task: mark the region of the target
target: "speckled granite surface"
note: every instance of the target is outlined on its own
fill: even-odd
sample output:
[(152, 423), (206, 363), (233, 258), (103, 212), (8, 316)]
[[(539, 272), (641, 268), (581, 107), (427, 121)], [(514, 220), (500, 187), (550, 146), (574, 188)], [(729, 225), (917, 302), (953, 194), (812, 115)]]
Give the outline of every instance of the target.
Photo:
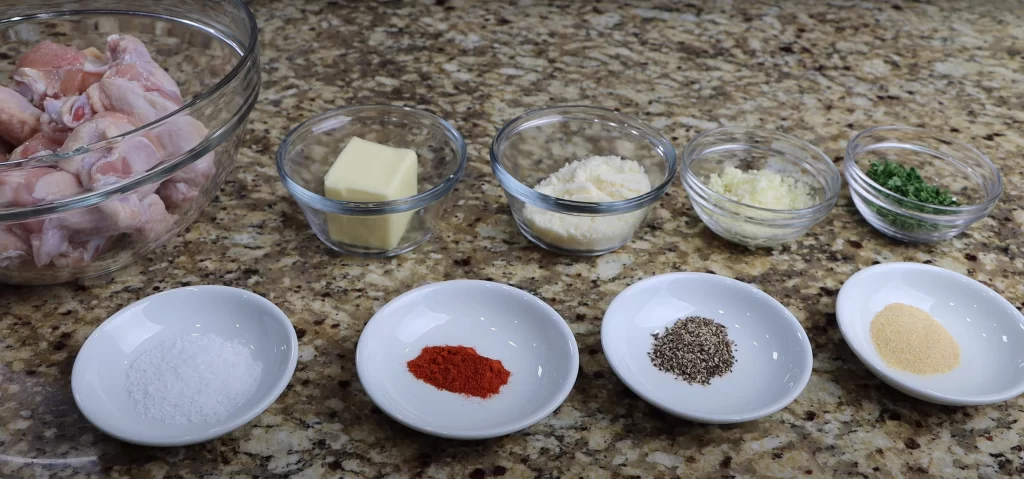
[[(850, 274), (875, 262), (902, 260), (932, 262), (987, 282), (1017, 305), (1024, 303), (1024, 261), (1019, 240), (1024, 219), (1024, 138), (1020, 133), (1024, 115), (1024, 5), (1008, 2), (905, 4), (858, 2), (738, 2), (724, 8), (713, 3), (562, 6), (493, 2), (439, 6), (390, 2), (274, 2), (252, 1), (262, 29), (265, 88), (238, 166), (214, 205), (186, 233), (146, 260), (105, 280), (61, 287), (0, 289), (0, 477), (99, 476), (134, 477), (281, 477), (601, 477), (734, 476), (991, 477), (1024, 475), (1024, 398), (991, 407), (947, 408), (915, 401), (882, 384), (859, 363), (842, 340), (833, 313), (836, 291)], [(620, 251), (594, 260), (554, 257), (531, 246), (518, 234), (486, 162), (486, 148), (500, 124), (526, 109), (558, 103), (592, 103), (640, 116), (670, 135), (678, 148), (703, 129), (724, 125), (754, 125), (785, 130), (817, 144), (839, 161), (846, 141), (857, 129), (897, 122), (930, 127), (977, 145), (1002, 167), (1008, 191), (992, 215), (956, 239), (936, 246), (903, 246), (881, 237), (859, 218), (845, 193), (834, 213), (803, 239), (775, 251), (748, 251), (716, 239), (696, 217), (678, 183), (666, 195), (637, 239)], [(69, 379), (75, 354), (91, 331), (108, 315), (149, 293), (183, 285), (211, 283), (245, 287), (269, 297), (290, 315), (300, 335), (301, 358), (292, 384), (278, 401), (254, 422), (219, 440), (187, 448), (154, 449), (130, 446), (104, 436), (81, 417), (71, 399)], [(525, 431), (502, 439), (462, 443), (412, 433), (375, 410), (355, 377), (353, 354), (359, 332), (377, 307), (413, 286), (451, 278), (489, 278), (530, 290), (554, 306), (569, 321), (581, 348), (581, 369), (575, 390), (557, 413)], [(697, 425), (665, 416), (634, 396), (614, 377), (599, 348), (599, 325), (604, 310), (616, 293), (641, 278), (669, 271), (712, 271), (754, 283), (787, 305), (805, 325), (814, 347), (814, 372), (806, 391), (788, 408), (761, 421), (729, 427)], [(333, 106), (374, 102), (425, 107), (452, 121), (470, 143), (470, 166), (455, 192), (456, 202), (434, 239), (411, 253), (392, 260), (363, 260), (327, 254), (277, 180), (271, 156), (290, 125)]]

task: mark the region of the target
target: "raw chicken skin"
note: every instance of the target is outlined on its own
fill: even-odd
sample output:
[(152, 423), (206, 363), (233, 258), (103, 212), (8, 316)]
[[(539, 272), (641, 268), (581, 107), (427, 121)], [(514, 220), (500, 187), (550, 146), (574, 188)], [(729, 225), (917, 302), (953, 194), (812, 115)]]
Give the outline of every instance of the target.
[(15, 145), (19, 145), (26, 141), (40, 131), (40, 119), (42, 112), (36, 108), (16, 92), (0, 85), (0, 137)]
[(199, 194), (202, 188), (206, 185), (216, 172), (216, 167), (214, 161), (214, 154), (210, 153), (173, 175), (158, 187), (157, 193), (171, 211), (179, 212), (181, 208), (187, 207)]
[[(114, 184), (147, 171), (160, 162), (161, 158), (155, 146), (145, 136), (134, 136), (117, 141), (110, 145), (60, 161), (57, 165), (65, 171), (77, 175), (83, 187), (94, 190)], [(124, 115), (112, 112), (104, 112), (97, 115), (75, 129), (60, 149), (59, 153), (68, 153), (80, 148), (113, 138), (136, 128), (138, 123)]]
[(183, 116), (170, 119), (154, 129), (147, 134), (159, 149), (162, 156), (167, 159), (173, 159), (189, 151), (205, 139), (209, 130), (200, 122), (189, 116)]
[(104, 54), (93, 48), (80, 51), (71, 46), (43, 41), (25, 53), (18, 61), (13, 76), (18, 93), (38, 107), (43, 107), (45, 98), (60, 98), (66, 96), (77, 95), (83, 92), (91, 85), (100, 80), (108, 67), (108, 62)]
[(141, 237), (141, 241), (146, 244), (153, 243), (169, 232), (174, 224), (177, 220), (177, 216), (169, 213), (166, 208), (166, 206), (160, 197), (155, 194), (151, 194), (142, 198), (141, 206), (145, 220), (140, 226), (138, 232)]
[(32, 197), (41, 203), (48, 203), (73, 197), (79, 195), (85, 191), (78, 178), (71, 174), (61, 170), (56, 169), (51, 173), (38, 179)]
[(155, 62), (149, 61), (144, 63), (128, 63), (120, 64), (108, 71), (103, 78), (109, 79), (116, 78), (131, 81), (139, 84), (147, 92), (159, 94), (169, 101), (180, 106), (184, 104), (177, 83)]
[(60, 132), (56, 133), (40, 132), (21, 145), (12, 152), (9, 158), (12, 161), (53, 154), (57, 152), (64, 143), (68, 136), (68, 132)]
[(72, 197), (84, 192), (78, 178), (71, 174), (54, 168), (33, 168), (0, 172), (0, 207), (25, 207)]
[(141, 192), (116, 199), (109, 200), (96, 206), (45, 220), (41, 232), (31, 236), (33, 257), (37, 265), (42, 267), (59, 255), (68, 253), (72, 242), (90, 241), (109, 237), (123, 233), (138, 233), (142, 242), (151, 242), (169, 231), (177, 216), (168, 214), (162, 201), (154, 194)]
[(7, 225), (0, 225), (0, 268), (7, 267), (20, 262), (28, 258), (31, 248), (30, 242), (20, 235), (11, 227)]
[(115, 34), (107, 37), (107, 54), (113, 61), (125, 63), (139, 63), (148, 62), (153, 60), (144, 43), (136, 37), (129, 35), (123, 35)]
[[(185, 168), (177, 172), (166, 180), (157, 191), (170, 210), (175, 211), (190, 204), (198, 195), (202, 187), (207, 184), (216, 171), (213, 153), (209, 153)], [(157, 128), (152, 134), (156, 144), (161, 150), (161, 154), (165, 161), (178, 157), (198, 145), (208, 134), (206, 127), (199, 121), (187, 116), (173, 119)]]
[(93, 260), (102, 250), (109, 240), (109, 238), (103, 237), (91, 239), (87, 241), (70, 243), (63, 253), (52, 258), (52, 262), (55, 267), (59, 269), (65, 269), (89, 265)]
[(34, 196), (36, 185), (43, 177), (55, 171), (57, 171), (51, 168), (35, 168), (25, 170), (23, 169), (0, 172), (0, 203), (3, 207), (14, 206), (30, 206), (38, 203)]
[(108, 215), (97, 206), (71, 212), (61, 216), (45, 219), (41, 233), (31, 234), (31, 242), (33, 253), (33, 258), (37, 266), (41, 267), (49, 264), (54, 257), (68, 252), (72, 236), (80, 240), (88, 240), (130, 230), (131, 225), (137, 218), (123, 218), (125, 224), (118, 224), (117, 219)]
[(152, 122), (171, 113), (180, 108), (182, 104), (171, 101), (159, 94), (147, 92), (138, 84), (128, 80), (116, 78), (105, 79), (90, 88), (86, 93), (89, 105), (96, 112), (112, 111), (128, 115), (143, 124)]
[(152, 59), (143, 43), (135, 37), (124, 35), (113, 35), (108, 38), (108, 52), (113, 61), (109, 65), (101, 81), (92, 86), (82, 95), (58, 99), (52, 99), (44, 101), (44, 109), (50, 122), (65, 128), (74, 128), (97, 112), (113, 111), (132, 116), (143, 124), (154, 121), (180, 108), (183, 104), (178, 86), (171, 76)]
[(176, 83), (161, 69), (153, 63), (148, 66), (156, 68), (148, 72), (144, 70), (144, 65), (128, 64), (112, 68), (101, 81), (93, 85), (82, 95), (68, 97), (60, 99), (48, 99), (43, 103), (48, 122), (66, 129), (75, 128), (97, 112), (112, 111), (132, 116), (143, 124), (154, 121), (178, 109), (183, 105)]

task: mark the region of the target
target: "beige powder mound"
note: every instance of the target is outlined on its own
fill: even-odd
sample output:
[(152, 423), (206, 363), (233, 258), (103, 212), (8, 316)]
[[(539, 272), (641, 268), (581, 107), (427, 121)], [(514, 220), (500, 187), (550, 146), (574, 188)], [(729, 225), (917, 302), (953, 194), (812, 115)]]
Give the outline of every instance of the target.
[(960, 346), (941, 323), (921, 309), (901, 303), (894, 303), (888, 305), (876, 314), (870, 326), (870, 334), (875, 347), (883, 360), (889, 367), (915, 374), (924, 375), (947, 373), (958, 367), (960, 363)]

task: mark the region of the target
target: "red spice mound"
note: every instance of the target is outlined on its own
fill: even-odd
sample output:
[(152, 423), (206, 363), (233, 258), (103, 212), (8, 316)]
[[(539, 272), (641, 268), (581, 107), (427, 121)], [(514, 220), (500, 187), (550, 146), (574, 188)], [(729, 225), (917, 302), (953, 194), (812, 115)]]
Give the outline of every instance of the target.
[(462, 346), (431, 346), (423, 349), (417, 357), (407, 363), (408, 370), (417, 378), (439, 389), (463, 395), (486, 398), (498, 393), (507, 382), (511, 373), (504, 368), (500, 361), (479, 355), (474, 348)]

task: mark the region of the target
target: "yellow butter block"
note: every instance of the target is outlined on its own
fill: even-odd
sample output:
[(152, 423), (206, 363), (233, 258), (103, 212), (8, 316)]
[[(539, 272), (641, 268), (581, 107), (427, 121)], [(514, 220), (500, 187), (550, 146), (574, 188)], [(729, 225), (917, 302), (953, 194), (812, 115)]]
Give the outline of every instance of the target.
[[(353, 137), (341, 152), (324, 178), (325, 194), (329, 199), (360, 202), (373, 202), (399, 199), (417, 194), (418, 166), (416, 152), (410, 149), (395, 148)], [(327, 214), (328, 234), (332, 241), (370, 248), (391, 249), (397, 246), (408, 226), (414, 211), (389, 215), (361, 217)]]

